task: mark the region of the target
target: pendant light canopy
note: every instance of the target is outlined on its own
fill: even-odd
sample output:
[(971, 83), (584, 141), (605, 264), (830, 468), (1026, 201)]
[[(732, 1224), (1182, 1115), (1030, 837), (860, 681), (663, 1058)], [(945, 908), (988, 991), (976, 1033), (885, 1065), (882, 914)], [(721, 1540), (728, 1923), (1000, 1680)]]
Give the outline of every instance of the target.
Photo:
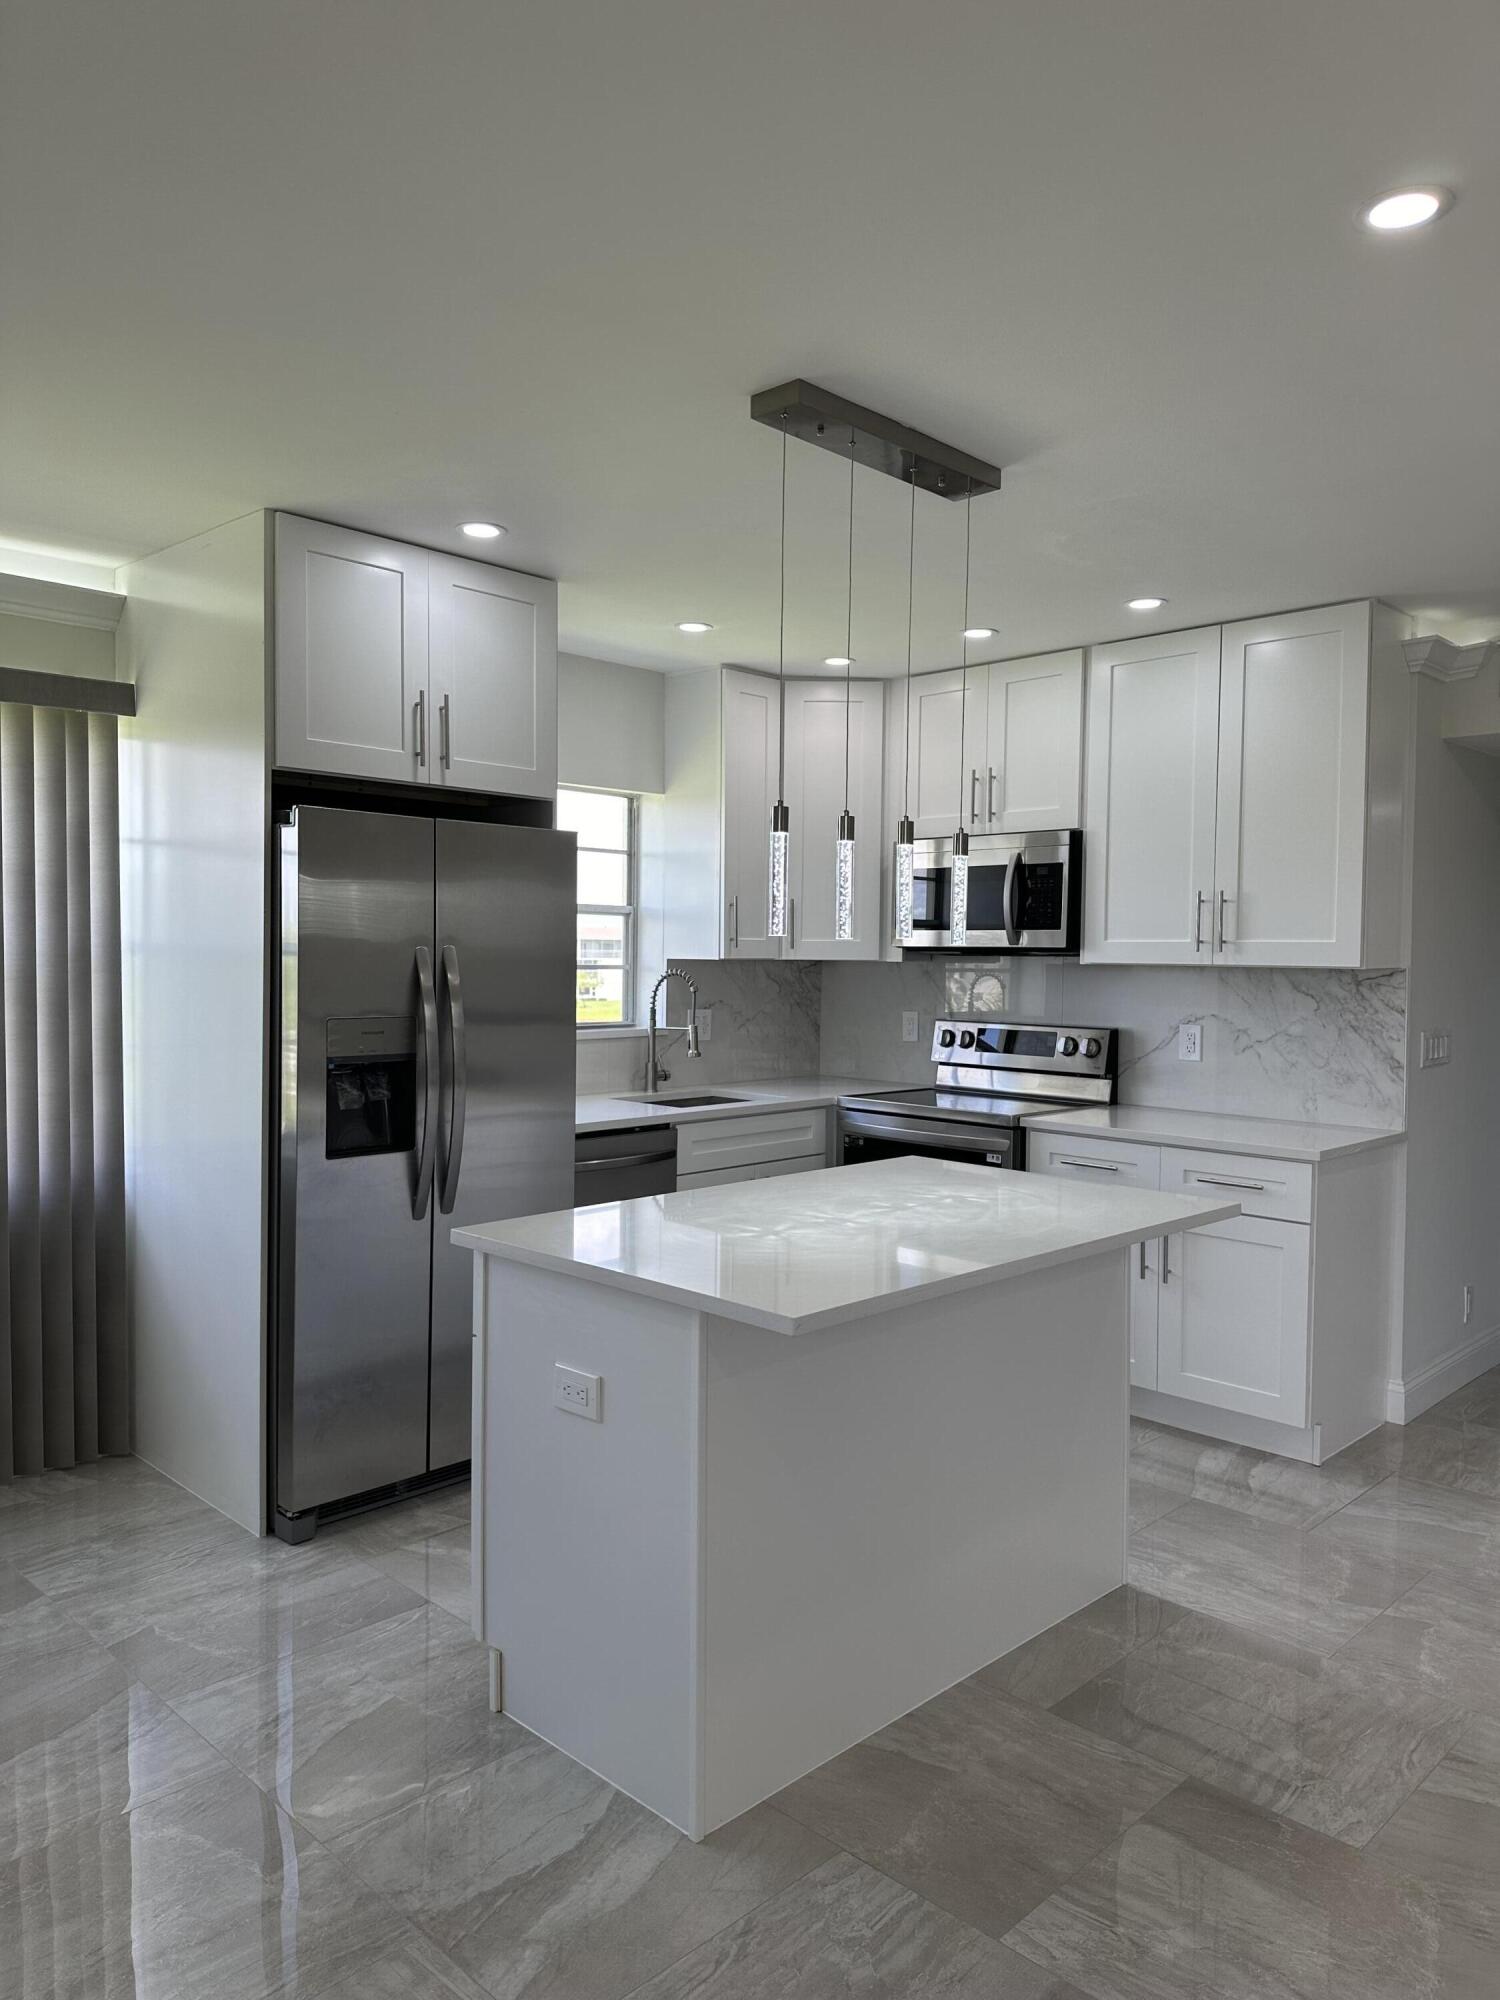
[(787, 419), (783, 411), (782, 426), (780, 530), (780, 592), (778, 674), (778, 790), (770, 825), (768, 865), (768, 938), (781, 939), (788, 935), (788, 858), (790, 815), (785, 800), (785, 700), (784, 677), (785, 619)]
[(914, 469), (910, 483), (908, 614), (906, 646), (905, 717), (902, 812), (898, 824), (894, 857), (894, 925), (896, 942), (903, 945), (911, 941), (914, 933), (914, 825), (909, 812), (912, 654), (916, 481)]
[(853, 918), (855, 822), (849, 803), (850, 743), (850, 677), (852, 673), (852, 602), (855, 458), (856, 438), (851, 430), (849, 445), (848, 574), (846, 605), (845, 726), (843, 808), (838, 822), (836, 866), (835, 935), (836, 941), (851, 941), (855, 935)]
[(958, 825), (953, 843), (950, 882), (949, 938), (954, 947), (967, 946), (969, 837), (963, 823), (963, 793), (962, 750), (966, 729), (967, 671), (971, 542), (970, 533), (972, 487), (965, 500), (965, 554), (962, 657), (963, 661), (959, 773)]

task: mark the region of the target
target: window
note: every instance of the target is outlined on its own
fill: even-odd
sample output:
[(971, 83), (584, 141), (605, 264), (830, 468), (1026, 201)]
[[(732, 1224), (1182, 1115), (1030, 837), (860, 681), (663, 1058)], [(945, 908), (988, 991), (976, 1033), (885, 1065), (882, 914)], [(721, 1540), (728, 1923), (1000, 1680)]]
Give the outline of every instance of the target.
[(632, 1025), (635, 1017), (635, 801), (631, 795), (559, 788), (557, 825), (577, 834), (576, 1020), (579, 1027)]

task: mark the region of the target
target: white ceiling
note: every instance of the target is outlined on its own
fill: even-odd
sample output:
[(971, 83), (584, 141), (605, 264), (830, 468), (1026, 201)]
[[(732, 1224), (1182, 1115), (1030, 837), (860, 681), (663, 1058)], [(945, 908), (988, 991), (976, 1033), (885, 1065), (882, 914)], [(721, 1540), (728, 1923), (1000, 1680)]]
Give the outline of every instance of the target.
[[(562, 578), (562, 644), (579, 653), (650, 664), (775, 661), (777, 438), (747, 418), (751, 391), (800, 374), (1005, 464), (1005, 490), (974, 504), (974, 614), (1010, 653), (1372, 592), (1462, 626), (1500, 617), (1500, 6), (1484, 0), (694, 0), (171, 0), (103, 8), (88, 0), (11, 0), (1, 98), (0, 539), (105, 561), (154, 549), (256, 506), (282, 506), (469, 552), (454, 525), (478, 514), (510, 525), (496, 558)], [(843, 468), (827, 454), (792, 445), (788, 660), (801, 667), (843, 648)], [(865, 473), (858, 484), (854, 652), (863, 670), (890, 671), (905, 657), (905, 491)], [(962, 563), (962, 509), (918, 501), (917, 663), (955, 657)], [(1363, 200), (1412, 179), (1454, 185), (1457, 207), (1428, 234), (1378, 240), (1355, 224)], [(1153, 620), (1132, 618), (1122, 600), (1151, 590), (1171, 601)], [(674, 632), (689, 615), (714, 621), (707, 639)]]

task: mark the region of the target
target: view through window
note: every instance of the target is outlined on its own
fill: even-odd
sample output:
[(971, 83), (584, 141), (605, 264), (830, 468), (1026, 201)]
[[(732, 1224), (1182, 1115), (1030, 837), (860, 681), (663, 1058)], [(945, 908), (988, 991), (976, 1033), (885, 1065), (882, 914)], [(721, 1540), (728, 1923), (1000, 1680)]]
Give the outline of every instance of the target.
[(559, 788), (557, 826), (577, 834), (576, 1019), (579, 1026), (632, 1026), (635, 1017), (634, 882), (635, 801), (630, 795)]

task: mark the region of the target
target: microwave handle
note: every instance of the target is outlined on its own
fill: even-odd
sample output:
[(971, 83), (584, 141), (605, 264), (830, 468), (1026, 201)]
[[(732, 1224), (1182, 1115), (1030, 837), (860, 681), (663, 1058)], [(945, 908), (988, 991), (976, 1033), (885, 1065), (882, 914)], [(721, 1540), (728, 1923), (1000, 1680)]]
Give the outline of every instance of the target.
[(1019, 849), (1010, 856), (1007, 864), (1003, 895), (1004, 924), (1008, 942), (1013, 949), (1020, 947), (1020, 937), (1017, 907), (1022, 857)]

